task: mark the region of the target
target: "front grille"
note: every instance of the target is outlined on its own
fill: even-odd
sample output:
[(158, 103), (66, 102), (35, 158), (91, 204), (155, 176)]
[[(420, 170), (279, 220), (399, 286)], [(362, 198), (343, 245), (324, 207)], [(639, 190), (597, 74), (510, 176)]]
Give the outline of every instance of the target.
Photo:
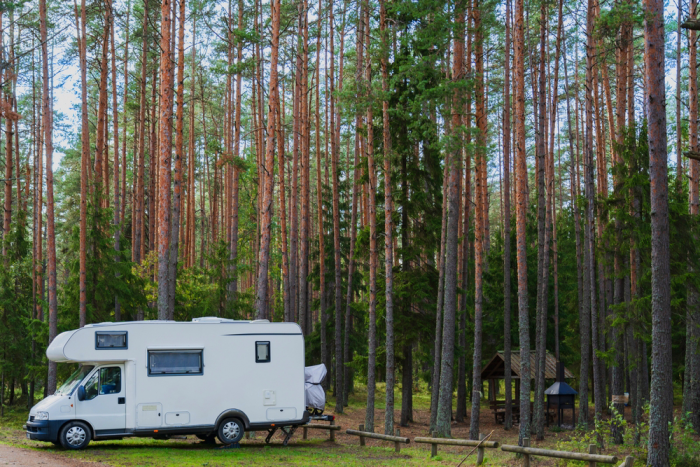
[(29, 417), (29, 421), (31, 422), (35, 420), (35, 415), (34, 417), (33, 415)]

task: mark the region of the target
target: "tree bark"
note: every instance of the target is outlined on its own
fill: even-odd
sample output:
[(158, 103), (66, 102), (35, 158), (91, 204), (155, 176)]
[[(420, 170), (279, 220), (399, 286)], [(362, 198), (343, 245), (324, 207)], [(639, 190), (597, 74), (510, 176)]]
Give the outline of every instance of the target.
[(512, 381), (511, 358), (511, 222), (510, 178), (511, 128), (510, 66), (511, 28), (510, 20), (511, 14), (511, 0), (506, 0), (504, 75), (504, 104), (503, 117), (504, 123), (503, 144), (504, 166), (504, 188), (503, 192), (504, 200), (504, 368), (505, 402), (504, 428), (509, 431), (512, 427)]
[(264, 192), (262, 204), (262, 212), (261, 245), (259, 255), (259, 271), (257, 281), (256, 314), (256, 319), (263, 319), (265, 315), (265, 305), (267, 295), (268, 275), (273, 207), (275, 135), (279, 109), (278, 70), (277, 71), (280, 28), (280, 12), (281, 4), (280, 0), (273, 0), (271, 7), (272, 34), (271, 39), (270, 74), (269, 90), (270, 90), (266, 147), (264, 167), (265, 171), (265, 177)]
[(670, 445), (668, 424), (672, 421), (673, 411), (671, 332), (670, 271), (667, 154), (667, 135), (665, 105), (665, 74), (663, 0), (645, 0), (646, 11), (645, 22), (645, 49), (644, 58), (646, 74), (646, 89), (645, 96), (648, 123), (651, 205), (652, 288), (651, 292), (652, 312), (652, 359), (651, 404), (647, 463), (656, 467), (669, 466)]
[(516, 146), (516, 185), (517, 207), (516, 211), (517, 225), (518, 302), (521, 370), (520, 399), (520, 421), (519, 444), (522, 445), (523, 438), (530, 438), (530, 347), (527, 278), (526, 229), (527, 201), (527, 168), (525, 138), (525, 128), (524, 45), (524, 4), (523, 0), (516, 0), (515, 15), (515, 44), (514, 48), (516, 109), (515, 116)]
[(171, 315), (168, 302), (169, 282), (170, 225), (171, 195), (171, 147), (170, 142), (172, 105), (171, 60), (171, 0), (163, 0), (161, 8), (160, 102), (158, 119), (159, 125), (158, 176), (158, 213), (157, 230), (158, 240), (157, 244), (158, 252), (158, 318), (162, 320), (168, 319)]

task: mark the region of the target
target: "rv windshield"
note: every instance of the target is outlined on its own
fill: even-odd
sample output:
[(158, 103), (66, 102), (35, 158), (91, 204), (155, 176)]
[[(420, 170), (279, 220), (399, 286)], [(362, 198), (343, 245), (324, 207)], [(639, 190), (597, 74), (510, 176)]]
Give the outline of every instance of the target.
[(55, 395), (70, 395), (77, 385), (91, 372), (94, 367), (93, 365), (82, 365), (73, 373), (55, 393)]

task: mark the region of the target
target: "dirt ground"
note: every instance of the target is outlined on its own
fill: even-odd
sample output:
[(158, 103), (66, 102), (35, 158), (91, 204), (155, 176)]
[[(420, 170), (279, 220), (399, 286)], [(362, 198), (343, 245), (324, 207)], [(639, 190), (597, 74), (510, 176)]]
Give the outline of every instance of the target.
[(93, 462), (84, 462), (77, 460), (68, 458), (57, 453), (43, 452), (16, 447), (0, 443), (0, 465), (30, 467), (37, 467), (41, 466), (50, 467), (108, 467), (107, 465)]

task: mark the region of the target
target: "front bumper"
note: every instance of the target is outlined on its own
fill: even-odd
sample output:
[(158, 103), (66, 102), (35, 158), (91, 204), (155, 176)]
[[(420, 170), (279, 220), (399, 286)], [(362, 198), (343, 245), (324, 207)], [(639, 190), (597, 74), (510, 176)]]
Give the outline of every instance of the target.
[(58, 441), (58, 433), (61, 427), (67, 420), (42, 420), (36, 421), (27, 421), (23, 428), (26, 430), (27, 438), (32, 440), (43, 441), (49, 441), (54, 442)]

